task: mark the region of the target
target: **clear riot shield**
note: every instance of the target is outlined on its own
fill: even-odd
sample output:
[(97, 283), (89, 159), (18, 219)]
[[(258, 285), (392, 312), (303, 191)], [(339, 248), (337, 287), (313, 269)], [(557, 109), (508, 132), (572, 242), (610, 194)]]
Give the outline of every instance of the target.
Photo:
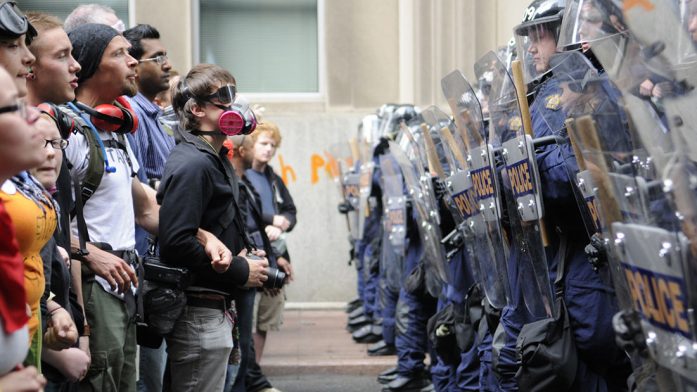
[[(454, 156), (451, 150), (443, 136), (443, 130), (451, 134), (452, 123), (449, 117), (436, 106), (432, 106), (422, 110), (422, 116), (425, 122), (421, 126), (422, 134), (426, 134), (430, 137), (424, 138), (424, 142), (427, 158), (431, 172), (436, 174), (437, 177), (444, 182), (457, 173), (463, 170), (460, 164)], [(444, 199), (457, 225), (463, 223), (464, 215), (468, 212), (463, 210), (462, 205), (457, 204), (456, 200), (452, 198), (449, 191), (449, 195)], [(472, 187), (470, 183), (469, 187), (466, 183), (462, 185), (468, 189)], [(473, 214), (470, 210), (469, 214)]]
[(426, 287), (431, 296), (437, 297), (441, 294), (443, 285), (447, 281), (448, 276), (444, 263), (445, 257), (441, 242), (441, 236), (438, 217), (438, 211), (431, 183), (431, 176), (427, 169), (425, 149), (419, 145), (419, 140), (423, 140), (421, 127), (418, 122), (410, 127), (404, 126), (401, 133), (401, 138), (398, 143), (390, 141), (389, 145), (391, 153), (400, 167), (412, 206), (415, 212), (420, 238), (423, 244)]
[[(454, 125), (448, 115), (434, 105), (421, 111), (425, 123), (421, 126), (423, 134), (427, 135), (424, 139), (427, 150), (427, 155), (431, 169), (447, 187), (447, 194), (442, 197), (456, 224), (456, 229), (451, 233), (442, 233), (447, 235), (443, 240), (443, 244), (450, 245), (451, 249), (446, 255), (446, 259), (450, 260), (455, 253), (464, 246), (468, 256), (467, 260), (471, 263), (469, 267), (473, 273), (475, 281), (480, 282), (483, 278), (477, 256), (475, 238), (463, 228), (479, 215), (474, 188), (463, 166), (464, 161), (458, 145), (453, 148), (452, 143), (456, 143), (453, 138)], [(444, 267), (446, 271), (450, 270)]]
[[(559, 85), (562, 91), (559, 104), (566, 118), (570, 119), (589, 115), (602, 125), (603, 129), (614, 130), (603, 139), (613, 151), (624, 151), (626, 156), (631, 150), (632, 145), (629, 134), (626, 115), (617, 102), (620, 92), (605, 78), (600, 78), (596, 69), (588, 59), (579, 51), (572, 51), (555, 54), (549, 61), (555, 70), (549, 81)], [(574, 149), (573, 141), (565, 127), (561, 129), (552, 129), (553, 119), (544, 119), (552, 134), (556, 135), (560, 151), (564, 159), (570, 182), (573, 186), (571, 190), (576, 199), (581, 218), (589, 238), (601, 231), (601, 223), (597, 212), (598, 208), (593, 189), (593, 181), (582, 157)], [(625, 188), (633, 186), (634, 176), (618, 173), (616, 182)], [(572, 125), (571, 119), (566, 121), (567, 127)], [(543, 117), (550, 112), (542, 112)]]
[(370, 196), (372, 189), (372, 180), (375, 163), (373, 160), (373, 150), (380, 127), (379, 118), (375, 115), (371, 115), (364, 117), (361, 125), (362, 129), (361, 136), (358, 141), (358, 147), (360, 159), (360, 163), (358, 171), (359, 179), (358, 231), (358, 238), (363, 238), (366, 217), (369, 215), (372, 208), (371, 203)]
[(494, 52), (489, 52), (480, 59), (477, 64), (478, 69), (489, 69), (493, 74), (492, 90), (489, 103), (490, 119), (490, 130), (489, 141), (495, 149), (499, 149), (504, 165), (501, 169), (501, 191), (505, 198), (508, 213), (511, 237), (510, 244), (511, 248), (510, 259), (516, 263), (517, 273), (513, 279), (518, 282), (527, 308), (532, 316), (539, 319), (551, 317), (556, 314), (554, 300), (542, 238), (542, 231), (540, 221), (542, 217), (542, 206), (532, 138), (526, 135), (522, 126), (522, 117), (513, 80), (505, 67)]
[[(619, 270), (627, 285), (630, 305), (641, 316), (641, 323), (649, 352), (656, 362), (675, 373), (678, 386), (697, 383), (697, 348), (695, 340), (694, 306), (696, 297), (695, 228), (697, 206), (694, 177), (697, 172), (694, 156), (694, 139), (697, 123), (694, 113), (697, 99), (693, 89), (674, 90), (668, 96), (647, 98), (635, 87), (644, 80), (645, 75), (637, 73), (638, 68), (662, 76), (665, 82), (674, 85), (684, 85), (685, 63), (671, 65), (673, 59), (657, 54), (646, 56), (645, 46), (628, 38), (620, 57), (611, 50), (619, 48), (614, 42), (593, 42), (592, 47), (601, 63), (610, 65), (608, 75), (624, 93), (624, 100), (633, 128), (633, 147), (630, 153), (613, 144), (614, 129), (609, 129), (601, 121), (588, 117), (577, 120), (574, 132), (585, 160), (591, 170), (601, 213), (614, 241), (614, 255), (619, 261)], [(635, 177), (632, 182), (618, 183), (617, 178)], [(639, 200), (642, 213), (637, 215)], [(659, 41), (654, 37), (652, 45)]]
[(382, 191), (384, 213), (383, 214), (383, 238), (381, 252), (381, 268), (384, 272), (385, 279), (388, 286), (392, 291), (398, 292), (402, 284), (402, 279), (404, 272), (404, 260), (406, 249), (407, 195), (401, 170), (392, 154), (388, 153), (379, 156), (379, 163), (381, 170)]
[(339, 175), (337, 181), (340, 187), (340, 192), (341, 198), (349, 207), (346, 214), (350, 237), (352, 241), (359, 240), (358, 231), (358, 218), (360, 191), (359, 186), (359, 176), (357, 172), (357, 167), (359, 159), (358, 145), (356, 139), (352, 138), (345, 142), (341, 142), (331, 146), (329, 152), (336, 163), (339, 171)]
[[(567, 119), (565, 128), (557, 133), (563, 137), (560, 147), (571, 182), (576, 185), (573, 190), (576, 197), (578, 207), (589, 235), (599, 233), (607, 244), (613, 240), (612, 223), (620, 219), (635, 221), (643, 219), (647, 213), (637, 211), (645, 209), (645, 192), (640, 189), (643, 183), (637, 175), (633, 166), (634, 144), (629, 131), (627, 116), (622, 106), (617, 102), (621, 92), (603, 75), (599, 75), (594, 67), (582, 53), (575, 51), (556, 54), (550, 61), (556, 66), (553, 78), (562, 91), (560, 105)], [(580, 136), (575, 129), (574, 120), (585, 117), (593, 120), (599, 140), (612, 158), (609, 169), (602, 185), (610, 186), (615, 200), (620, 200), (619, 206), (608, 205), (607, 195), (601, 194), (606, 202), (601, 208), (597, 195), (598, 187), (593, 171), (597, 169), (597, 164), (586, 160), (580, 146), (584, 141), (579, 141)], [(630, 305), (629, 291), (622, 268), (615, 258), (609, 258), (612, 283), (620, 306), (626, 310)]]
[[(353, 169), (354, 159), (351, 148), (351, 143), (347, 141), (332, 144), (328, 150), (329, 155), (333, 161), (338, 172), (338, 174), (334, 179), (337, 185), (341, 202), (346, 205), (352, 207), (346, 212), (347, 226), (350, 233), (353, 233), (351, 213), (355, 212), (349, 200), (349, 191), (346, 181), (349, 172)], [(351, 237), (355, 238), (352, 234)]]
[[(474, 214), (468, 214), (463, 230), (471, 238), (475, 248), (473, 252), (481, 270), (483, 284), (486, 297), (494, 308), (501, 309), (507, 304), (510, 297), (510, 289), (508, 283), (507, 263), (508, 249), (501, 225), (501, 209), (493, 148), (486, 141), (486, 131), (483, 125), (481, 108), (474, 91), (462, 73), (456, 69), (441, 80), (441, 87), (453, 114), (457, 130), (453, 133), (443, 129), (443, 138), (450, 147), (461, 172), (450, 179), (452, 195), (456, 201), (464, 193), (463, 184), (472, 186), (474, 193)], [(493, 73), (488, 69), (476, 75), (480, 80), (488, 79), (489, 83), (493, 82)]]
[[(643, 1), (630, 2), (624, 5), (624, 20), (632, 34), (642, 45), (645, 56), (660, 56), (672, 65), (672, 69), (680, 80), (685, 79), (692, 86), (697, 85), (696, 75), (689, 70), (697, 59), (697, 53), (695, 49), (695, 35), (688, 31), (692, 5), (691, 1), (661, 0)], [(681, 15), (687, 20), (688, 26), (681, 22)], [(684, 75), (683, 70), (688, 71)], [(602, 0), (606, 2), (610, 0)]]

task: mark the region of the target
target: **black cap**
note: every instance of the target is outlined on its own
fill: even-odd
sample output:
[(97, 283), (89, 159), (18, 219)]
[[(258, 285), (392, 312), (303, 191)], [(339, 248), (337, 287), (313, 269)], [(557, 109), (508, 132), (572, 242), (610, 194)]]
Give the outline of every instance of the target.
[(91, 77), (95, 74), (100, 63), (105, 50), (113, 38), (120, 35), (118, 31), (109, 26), (101, 24), (85, 24), (77, 27), (68, 32), (68, 35), (73, 47), (72, 55), (80, 65), (81, 69), (78, 73), (78, 83), (80, 84)]

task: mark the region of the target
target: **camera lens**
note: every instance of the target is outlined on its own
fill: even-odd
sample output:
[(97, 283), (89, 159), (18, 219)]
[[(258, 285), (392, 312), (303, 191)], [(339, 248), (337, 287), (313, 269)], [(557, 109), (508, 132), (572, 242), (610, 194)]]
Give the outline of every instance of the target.
[(266, 269), (266, 273), (268, 278), (264, 283), (264, 287), (272, 289), (278, 289), (282, 288), (285, 282), (286, 273), (276, 268), (270, 267)]

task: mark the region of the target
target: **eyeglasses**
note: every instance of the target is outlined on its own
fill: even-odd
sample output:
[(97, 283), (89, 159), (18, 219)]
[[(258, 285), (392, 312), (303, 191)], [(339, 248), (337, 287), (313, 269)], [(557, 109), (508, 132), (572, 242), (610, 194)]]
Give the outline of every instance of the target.
[(13, 112), (17, 112), (25, 120), (29, 121), (29, 117), (26, 103), (22, 100), (16, 98), (15, 104), (2, 107), (0, 107), (0, 114)]
[(168, 56), (165, 54), (161, 55), (159, 55), (155, 57), (144, 59), (138, 60), (139, 64), (144, 62), (153, 61), (160, 65), (164, 64), (168, 59)]
[(44, 148), (48, 146), (49, 145), (55, 149), (59, 149), (64, 150), (69, 145), (69, 141), (65, 139), (59, 138), (55, 139), (48, 140), (46, 138)]
[(203, 98), (208, 101), (215, 99), (217, 99), (221, 104), (226, 105), (232, 104), (235, 100), (236, 96), (236, 86), (234, 85), (228, 84), (221, 87), (214, 93)]

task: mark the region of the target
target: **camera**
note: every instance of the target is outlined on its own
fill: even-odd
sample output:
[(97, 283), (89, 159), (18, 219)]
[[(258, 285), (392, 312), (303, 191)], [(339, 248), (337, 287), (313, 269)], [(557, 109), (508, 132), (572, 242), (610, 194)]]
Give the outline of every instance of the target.
[[(268, 267), (265, 271), (267, 278), (263, 285), (264, 288), (273, 289), (279, 289), (283, 287), (287, 274), (277, 268), (273, 267)], [(249, 253), (246, 257), (250, 259), (261, 260), (261, 258), (257, 256)]]
[(279, 289), (283, 287), (287, 274), (277, 268), (271, 267), (266, 269), (266, 273), (268, 278), (263, 285), (264, 288), (275, 289)]

